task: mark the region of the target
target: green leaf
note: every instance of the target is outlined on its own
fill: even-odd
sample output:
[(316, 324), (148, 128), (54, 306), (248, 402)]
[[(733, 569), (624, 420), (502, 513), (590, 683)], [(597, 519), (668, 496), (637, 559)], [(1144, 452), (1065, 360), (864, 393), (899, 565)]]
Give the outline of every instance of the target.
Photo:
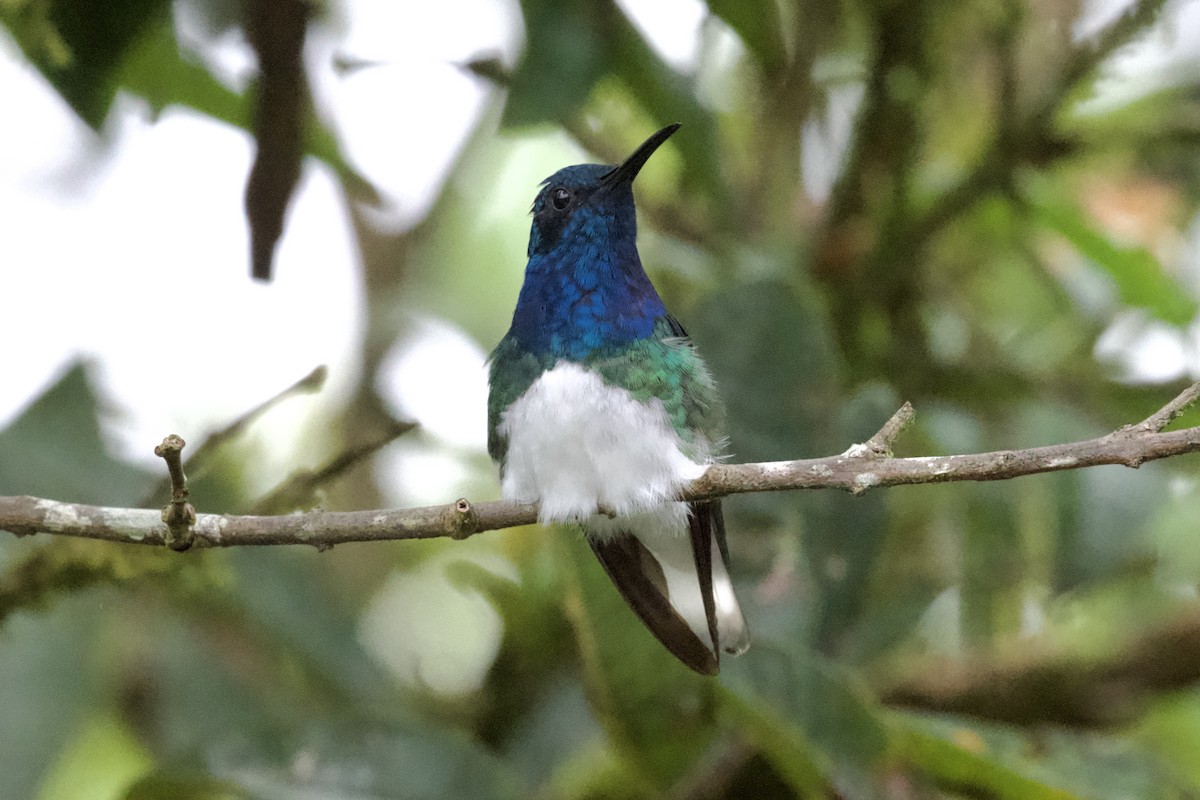
[(5, 623), (0, 650), (0, 708), (4, 717), (0, 729), (0, 798), (33, 798), (47, 771), (70, 740), (95, 702), (98, 693), (93, 648), (97, 633), (96, 594), (61, 602), (51, 613), (14, 615)]
[(832, 788), (825, 776), (831, 770), (827, 761), (808, 738), (799, 729), (780, 718), (772, 707), (756, 699), (748, 699), (725, 689), (718, 694), (722, 710), (732, 723), (744, 732), (762, 752), (773, 768), (801, 797), (824, 797), (832, 794)]
[(359, 643), (355, 618), (328, 591), (328, 579), (317, 556), (311, 552), (243, 548), (231, 557), (235, 578), (231, 596), (239, 614), (302, 662), (313, 677), (344, 703), (350, 701), (369, 707), (387, 697), (391, 690), (391, 680), (367, 655)]
[(1185, 325), (1194, 319), (1198, 310), (1197, 300), (1185, 291), (1163, 268), (1155, 256), (1144, 247), (1120, 245), (1095, 228), (1079, 209), (1066, 199), (1056, 196), (1056, 192), (1046, 183), (1031, 181), (1028, 196), (1037, 222), (1064, 237), (1086, 258), (1112, 278), (1121, 302), (1125, 305), (1143, 309), (1160, 320), (1177, 325)]
[(123, 632), (139, 657), (134, 664), (122, 664), (110, 681), (114, 684), (136, 686), (153, 717), (153, 735), (147, 741), (159, 763), (207, 772), (210, 760), (224, 757), (232, 747), (253, 752), (264, 758), (285, 758), (284, 740), (298, 716), (313, 713), (306, 697), (295, 689), (294, 670), (287, 670), (288, 661), (263, 657), (270, 644), (246, 635), (236, 624), (212, 612), (207, 600), (215, 591), (197, 594), (192, 602), (181, 599), (155, 613), (152, 633)]
[(50, 82), (83, 120), (94, 129), (100, 129), (118, 88), (125, 59), (144, 34), (156, 24), (165, 22), (169, 28), (169, 0), (47, 0), (38, 2), (0, 4), (0, 19), (10, 31), (26, 56)]
[[(102, 3), (92, 0), (52, 0), (48, 2), (0, 3), (0, 20), (10, 31), (30, 62), (46, 77), (77, 114), (93, 129), (101, 128), (118, 88), (140, 96), (157, 112), (172, 106), (185, 106), (249, 132), (251, 115), (248, 98), (219, 82), (204, 67), (182, 56), (176, 39), (166, 0), (118, 0)], [(306, 121), (305, 152), (327, 163), (364, 202), (379, 202), (375, 188), (343, 158), (335, 136), (310, 109)]]
[(1035, 800), (1122, 800), (1126, 798), (1177, 798), (1187, 796), (1176, 777), (1163, 768), (1153, 752), (1126, 737), (1053, 728), (1039, 731), (1036, 737), (1012, 727), (957, 719), (953, 717), (898, 714), (892, 718), (893, 738), (899, 754), (946, 788), (974, 787), (976, 792), (1002, 800), (1031, 798)]
[(775, 0), (706, 0), (711, 13), (720, 18), (734, 30), (768, 75), (774, 74), (783, 66), (787, 55), (784, 43), (779, 7)]
[(608, 3), (588, 3), (577, 0), (524, 0), (521, 4), (527, 38), (526, 48), (511, 78), (503, 119), (504, 126), (512, 127), (568, 119), (585, 103), (599, 77), (615, 67), (611, 47), (597, 32), (604, 12), (613, 13)]
[(629, 767), (630, 790), (652, 793), (674, 783), (686, 767), (699, 756), (715, 734), (715, 688), (711, 679), (695, 674), (673, 657), (648, 631), (625, 604), (582, 538), (561, 532), (555, 544), (564, 580), (565, 611), (572, 624), (583, 667), (585, 690), (599, 723)]
[[(159, 112), (171, 106), (187, 107), (247, 131), (251, 128), (251, 109), (247, 96), (232, 90), (216, 79), (202, 66), (189, 60), (181, 53), (169, 20), (146, 34), (129, 52), (118, 76), (122, 87), (144, 99), (154, 111)], [(367, 179), (359, 174), (342, 156), (335, 136), (309, 107), (304, 127), (306, 132), (305, 152), (329, 165), (339, 176), (367, 202), (378, 202), (376, 191)]]
[[(549, 122), (567, 123), (577, 118), (603, 77), (614, 76), (626, 87), (643, 110), (657, 123), (681, 122), (686, 132), (673, 140), (688, 164), (683, 176), (685, 184), (703, 187), (708, 194), (720, 197), (726, 192), (717, 158), (717, 131), (714, 116), (697, 101), (690, 81), (666, 64), (653, 50), (616, 4), (610, 0), (524, 0), (522, 7), (526, 24), (527, 42), (525, 52), (508, 81), (508, 93), (503, 120), (504, 126), (513, 127)], [(644, 135), (631, 137), (640, 143)]]
[(94, 711), (62, 754), (42, 785), (39, 800), (92, 800), (117, 797), (119, 793), (153, 766), (145, 749), (134, 737), (132, 731), (109, 711)]
[[(1023, 776), (985, 756), (967, 749), (950, 741), (899, 720), (892, 726), (899, 755), (921, 770), (939, 785), (957, 790), (970, 788), (975, 795), (982, 790), (986, 796), (1001, 800), (1071, 800), (1077, 796), (1064, 790), (1052, 787)], [(977, 742), (982, 749), (984, 743), (968, 729), (964, 729), (964, 740)]]
[(553, 778), (556, 768), (569, 762), (574, 754), (585, 753), (597, 742), (602, 741), (602, 733), (588, 705), (582, 686), (557, 675), (549, 676), (541, 674), (542, 684), (526, 694), (527, 708), (518, 720), (512, 721), (511, 735), (507, 737), (503, 754), (507, 763), (521, 772), (531, 784), (542, 784)]
[(393, 721), (383, 726), (329, 723), (320, 724), (288, 746), (285, 758), (269, 759), (226, 757), (212, 770), (220, 777), (233, 783), (258, 800), (291, 800), (300, 796), (312, 800), (343, 800), (347, 798), (378, 798), (382, 800), (440, 800), (445, 797), (466, 800), (503, 800), (528, 796), (521, 783), (503, 763), (465, 735), (429, 721)]
[[(848, 630), (861, 621), (875, 564), (882, 550), (888, 528), (884, 493), (874, 493), (863, 497), (827, 492), (809, 499), (807, 521), (802, 538), (812, 579), (819, 591), (814, 634), (817, 645), (824, 653), (840, 652)], [(901, 404), (890, 387), (873, 384), (862, 388), (843, 405), (832, 428), (835, 439), (843, 443), (861, 442), (870, 438)], [(847, 445), (834, 443), (829, 449), (834, 451)]]
[(110, 456), (104, 444), (98, 419), (104, 407), (90, 386), (85, 365), (77, 361), (0, 434), (0, 495), (32, 494), (69, 502), (116, 505), (135, 501), (151, 482), (151, 477), (137, 468)]
[(250, 794), (230, 782), (216, 779), (201, 773), (185, 773), (161, 771), (155, 771), (130, 785), (121, 800), (251, 800)]
[(804, 784), (812, 780), (812, 772), (819, 769), (828, 781), (847, 797), (864, 798), (880, 796), (879, 774), (889, 752), (888, 732), (880, 719), (880, 710), (873, 699), (851, 681), (848, 674), (816, 655), (786, 651), (759, 637), (745, 656), (722, 663), (722, 680), (750, 710), (758, 709), (748, 733), (757, 738), (777, 728), (788, 737), (785, 744), (767, 743), (763, 750), (769, 759), (803, 758), (806, 763), (801, 772), (791, 776), (786, 770), (795, 769), (797, 765), (775, 764), (781, 775)]

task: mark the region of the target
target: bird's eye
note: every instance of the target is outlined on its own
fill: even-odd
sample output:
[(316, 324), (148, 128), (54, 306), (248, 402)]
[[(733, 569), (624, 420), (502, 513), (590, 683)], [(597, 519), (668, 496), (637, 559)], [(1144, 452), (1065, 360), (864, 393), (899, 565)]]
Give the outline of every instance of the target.
[(551, 201), (555, 209), (561, 211), (567, 208), (571, 199), (571, 194), (566, 188), (558, 187), (551, 191)]

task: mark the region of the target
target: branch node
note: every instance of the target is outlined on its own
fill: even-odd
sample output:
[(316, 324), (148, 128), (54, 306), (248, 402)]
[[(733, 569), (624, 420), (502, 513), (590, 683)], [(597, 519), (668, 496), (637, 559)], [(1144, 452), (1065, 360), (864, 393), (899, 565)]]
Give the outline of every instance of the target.
[(168, 534), (165, 538), (165, 542), (170, 549), (179, 552), (189, 550), (194, 542), (195, 534), (193, 528), (197, 520), (197, 515), (193, 506), (185, 500), (181, 502), (173, 501), (162, 509), (161, 515), (162, 521), (168, 526)]
[(466, 539), (477, 532), (478, 520), (474, 509), (467, 498), (459, 498), (453, 505), (453, 517), (451, 521), (450, 537), (456, 540)]

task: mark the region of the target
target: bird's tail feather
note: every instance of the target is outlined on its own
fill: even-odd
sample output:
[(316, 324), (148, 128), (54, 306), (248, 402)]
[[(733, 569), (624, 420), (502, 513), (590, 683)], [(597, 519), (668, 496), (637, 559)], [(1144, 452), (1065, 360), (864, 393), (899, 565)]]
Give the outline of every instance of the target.
[(688, 517), (690, 534), (686, 537), (657, 536), (644, 539), (628, 534), (587, 537), (592, 549), (625, 600), (664, 646), (689, 667), (704, 674), (718, 673), (720, 650), (738, 656), (749, 646), (748, 630), (734, 594), (727, 568), (723, 521), (718, 501), (692, 503)]
[(600, 538), (589, 536), (588, 541), (601, 564), (625, 600), (651, 632), (667, 649), (690, 668), (703, 674), (714, 675), (719, 671), (719, 662), (715, 651), (693, 631), (689, 624), (675, 609), (668, 598), (667, 581), (663, 569), (651, 551), (638, 539), (631, 535), (619, 535)]

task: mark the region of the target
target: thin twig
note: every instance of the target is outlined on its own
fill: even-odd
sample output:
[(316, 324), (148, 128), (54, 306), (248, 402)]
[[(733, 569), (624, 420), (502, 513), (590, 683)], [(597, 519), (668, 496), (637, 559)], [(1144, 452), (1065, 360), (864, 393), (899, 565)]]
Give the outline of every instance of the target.
[(1200, 398), (1200, 383), (1195, 383), (1188, 387), (1169, 403), (1133, 428), (1139, 430), (1160, 432)]
[(385, 433), (373, 440), (346, 449), (317, 470), (298, 470), (256, 502), (251, 509), (251, 513), (256, 515), (284, 513), (308, 506), (316, 492), (323, 486), (417, 426), (414, 422), (394, 422)]
[(1090, 76), (1098, 66), (1117, 50), (1129, 43), (1134, 36), (1153, 23), (1166, 5), (1167, 0), (1137, 0), (1095, 38), (1077, 47), (1060, 80), (1059, 97), (1065, 96), (1079, 83)]
[(913, 421), (915, 417), (915, 410), (910, 402), (906, 401), (902, 406), (885, 424), (879, 431), (862, 445), (871, 452), (880, 457), (892, 457), (891, 447), (895, 441)]
[[(323, 387), (328, 375), (328, 368), (324, 365), (319, 365), (308, 374), (287, 388), (253, 408), (245, 412), (222, 428), (210, 434), (197, 446), (193, 446), (192, 453), (184, 464), (195, 479), (204, 474), (214, 454), (223, 446), (240, 435), (255, 421), (280, 402), (298, 394), (307, 394), (319, 392)], [(167, 480), (163, 480), (152, 489), (142, 501), (141, 505), (152, 505), (169, 489), (170, 485)]]
[[(889, 459), (864, 444), (832, 457), (752, 464), (715, 464), (681, 492), (680, 500), (706, 500), (740, 493), (837, 488), (859, 494), (876, 487), (961, 481), (987, 481), (1108, 464), (1137, 467), (1146, 462), (1200, 451), (1200, 427), (1165, 432), (1136, 426), (1123, 428), (1099, 438), (1034, 448), (961, 455)], [(214, 547), (305, 544), (324, 549), (340, 543), (446, 537), (462, 539), (481, 532), (536, 523), (539, 511), (534, 503), (492, 502), (473, 503), (462, 499), (452, 504), (418, 508), (345, 512), (317, 511), (299, 515), (269, 516), (199, 515), (193, 528), (195, 547)], [(0, 498), (0, 529), (19, 535), (45, 533), (131, 543), (162, 545), (170, 540), (169, 530), (156, 511), (88, 506), (26, 496)], [(1192, 385), (1150, 419), (1175, 411), (1200, 396), (1200, 387)], [(903, 408), (872, 438), (889, 447), (891, 435), (901, 427), (907, 415)]]
[(194, 541), (194, 534), (192, 528), (197, 519), (195, 510), (188, 500), (189, 496), (186, 476), (183, 469), (181, 453), (186, 443), (179, 435), (172, 434), (163, 439), (162, 443), (155, 448), (154, 453), (166, 461), (171, 485), (171, 501), (161, 511), (161, 519), (168, 531), (164, 541), (170, 548), (181, 551), (189, 549)]

